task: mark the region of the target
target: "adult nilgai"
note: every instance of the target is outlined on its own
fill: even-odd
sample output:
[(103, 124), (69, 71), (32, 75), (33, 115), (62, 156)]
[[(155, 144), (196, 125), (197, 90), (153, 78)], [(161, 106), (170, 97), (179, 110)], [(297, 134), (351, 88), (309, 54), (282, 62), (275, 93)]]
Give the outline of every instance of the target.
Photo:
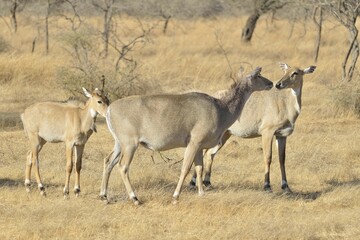
[[(115, 101), (109, 106), (106, 117), (107, 123), (115, 141), (114, 150), (104, 159), (104, 169), (100, 196), (106, 199), (107, 189), (110, 174), (115, 164), (120, 162), (120, 172), (128, 194), (135, 204), (140, 204), (129, 179), (129, 167), (135, 152), (139, 144), (153, 150), (161, 151), (181, 147), (186, 147), (181, 173), (177, 186), (173, 195), (174, 203), (178, 200), (183, 182), (192, 164), (195, 160), (195, 168), (198, 174), (202, 175), (202, 150), (216, 145), (226, 129), (230, 127), (238, 117), (246, 101), (253, 92), (272, 88), (272, 82), (260, 75), (261, 68), (257, 68), (249, 75), (235, 83), (223, 98), (217, 99), (203, 93), (169, 94), (162, 95), (132, 96)], [(198, 184), (199, 196), (204, 193), (202, 184)]]
[(21, 116), (25, 131), (29, 139), (31, 150), (27, 153), (27, 158), (25, 178), (25, 186), (29, 192), (31, 169), (33, 164), (36, 166), (35, 171), (35, 175), (41, 195), (45, 195), (45, 189), (40, 178), (39, 167), (39, 161), (38, 156), (43, 146), (47, 142), (65, 142), (66, 146), (66, 157), (67, 161), (66, 168), (66, 178), (64, 190), (63, 189), (64, 196), (68, 196), (69, 192), (69, 186), (70, 176), (73, 166), (72, 158), (75, 154), (76, 174), (74, 192), (78, 197), (80, 190), (80, 173), (82, 162), (82, 155), (86, 142), (94, 131), (96, 131), (95, 124), (96, 117), (98, 113), (105, 117), (109, 101), (102, 91), (95, 89), (91, 94), (83, 87), (84, 94), (89, 98), (86, 104), (72, 101), (63, 103), (57, 102), (45, 102), (37, 103), (27, 108)]
[[(284, 72), (284, 76), (278, 82), (272, 90), (268, 91), (257, 92), (251, 95), (244, 107), (242, 113), (232, 126), (224, 133), (219, 145), (207, 151), (205, 155), (205, 173), (204, 182), (205, 186), (211, 186), (210, 180), (212, 163), (216, 154), (229, 138), (232, 135), (244, 138), (252, 138), (262, 136), (262, 144), (265, 167), (265, 176), (264, 189), (271, 192), (270, 177), (270, 166), (272, 159), (272, 147), (273, 137), (276, 137), (278, 149), (282, 180), (281, 187), (284, 191), (291, 192), (287, 182), (285, 167), (285, 156), (287, 136), (291, 135), (294, 129), (295, 122), (300, 113), (301, 107), (301, 101), (303, 81), (303, 75), (314, 72), (316, 66), (311, 66), (303, 70), (298, 68), (292, 68), (284, 62), (279, 65)], [(194, 186), (196, 181), (196, 175), (201, 177), (195, 172), (190, 184)], [(224, 94), (224, 92), (218, 92), (218, 95)]]

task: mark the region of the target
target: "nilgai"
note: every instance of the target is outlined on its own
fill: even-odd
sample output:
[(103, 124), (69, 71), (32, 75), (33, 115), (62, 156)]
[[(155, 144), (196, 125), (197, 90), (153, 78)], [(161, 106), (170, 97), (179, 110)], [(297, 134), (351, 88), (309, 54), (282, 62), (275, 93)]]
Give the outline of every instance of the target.
[[(109, 129), (115, 141), (113, 151), (104, 159), (104, 169), (100, 195), (103, 199), (107, 200), (107, 187), (111, 171), (116, 163), (120, 162), (120, 173), (128, 194), (130, 198), (136, 205), (140, 203), (129, 180), (129, 167), (135, 152), (139, 144), (149, 149), (160, 151), (181, 147), (186, 147), (180, 177), (173, 196), (175, 204), (179, 196), (183, 182), (194, 160), (198, 174), (202, 175), (202, 150), (217, 145), (224, 131), (230, 127), (238, 117), (246, 101), (253, 92), (272, 88), (273, 83), (260, 75), (261, 68), (256, 68), (252, 73), (232, 85), (227, 95), (219, 100), (203, 93), (170, 94), (158, 95), (132, 96), (114, 101), (108, 108), (106, 119)], [(198, 184), (199, 196), (204, 193), (202, 184)]]
[(83, 87), (84, 94), (88, 97), (87, 103), (81, 103), (72, 101), (66, 102), (46, 102), (36, 103), (27, 108), (21, 116), (25, 131), (30, 141), (30, 150), (27, 155), (27, 159), (25, 177), (25, 184), (27, 191), (30, 191), (30, 186), (31, 168), (35, 164), (35, 174), (39, 190), (42, 195), (45, 195), (45, 189), (40, 178), (39, 167), (39, 161), (38, 156), (43, 146), (47, 142), (65, 142), (66, 148), (66, 179), (63, 191), (64, 196), (67, 197), (69, 193), (69, 183), (73, 165), (73, 155), (75, 156), (76, 174), (74, 190), (75, 195), (78, 196), (80, 192), (80, 174), (82, 162), (82, 156), (85, 144), (93, 132), (96, 131), (95, 124), (96, 117), (98, 113), (105, 117), (109, 101), (102, 91), (95, 89), (91, 94)]
[[(295, 122), (300, 113), (301, 107), (301, 101), (303, 81), (303, 75), (313, 73), (316, 68), (315, 66), (311, 66), (302, 70), (299, 68), (292, 68), (288, 65), (280, 62), (280, 66), (284, 73), (283, 77), (277, 83), (274, 88), (269, 91), (254, 92), (244, 106), (242, 113), (234, 123), (224, 134), (218, 146), (206, 151), (204, 159), (205, 164), (204, 175), (204, 185), (210, 188), (211, 184), (210, 180), (212, 163), (216, 154), (229, 138), (232, 135), (244, 138), (249, 138), (262, 137), (262, 144), (265, 167), (265, 176), (264, 189), (271, 192), (270, 177), (270, 166), (272, 159), (272, 147), (273, 137), (276, 137), (282, 179), (281, 188), (286, 192), (291, 192), (287, 181), (285, 169), (285, 156), (287, 136), (291, 135), (294, 129)], [(191, 186), (195, 186), (197, 173), (195, 172), (190, 184)], [(219, 97), (227, 92), (219, 91), (216, 95)]]

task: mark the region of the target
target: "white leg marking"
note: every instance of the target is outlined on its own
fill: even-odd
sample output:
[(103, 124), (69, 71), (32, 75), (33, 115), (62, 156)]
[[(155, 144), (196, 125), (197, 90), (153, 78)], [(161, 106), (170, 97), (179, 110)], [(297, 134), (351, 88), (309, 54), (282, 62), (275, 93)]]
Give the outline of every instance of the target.
[(131, 192), (129, 195), (130, 199), (132, 199), (136, 198), (136, 196), (134, 192)]
[(196, 184), (196, 178), (194, 177), (192, 177), (192, 182)]

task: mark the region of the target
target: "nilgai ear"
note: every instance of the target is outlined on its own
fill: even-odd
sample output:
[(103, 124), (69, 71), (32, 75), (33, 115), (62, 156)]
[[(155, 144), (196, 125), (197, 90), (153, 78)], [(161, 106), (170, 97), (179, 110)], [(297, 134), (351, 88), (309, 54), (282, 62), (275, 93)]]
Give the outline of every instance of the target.
[(257, 67), (256, 69), (252, 71), (250, 75), (247, 76), (253, 78), (257, 76), (261, 73), (262, 68), (261, 67)]
[(281, 63), (280, 61), (279, 65), (281, 69), (285, 72), (290, 68), (291, 68), (288, 64), (284, 63)]
[(311, 66), (303, 70), (304, 74), (314, 73), (313, 72), (315, 71), (316, 67), (317, 66)]
[(89, 98), (93, 96), (88, 92), (88, 90), (83, 87), (82, 86), (83, 93), (84, 91), (85, 96)]
[(236, 75), (236, 79), (239, 80), (243, 77), (244, 70), (245, 69), (241, 66), (238, 71)]

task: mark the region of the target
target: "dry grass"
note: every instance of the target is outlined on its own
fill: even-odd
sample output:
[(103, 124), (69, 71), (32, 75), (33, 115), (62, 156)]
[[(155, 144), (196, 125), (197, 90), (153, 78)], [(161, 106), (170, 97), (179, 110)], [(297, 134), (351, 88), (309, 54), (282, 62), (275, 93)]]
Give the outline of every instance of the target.
[[(306, 77), (303, 96), (303, 108), (294, 133), (287, 141), (287, 171), (289, 183), (295, 194), (282, 195), (280, 188), (281, 179), (276, 151), (273, 160), (271, 176), (274, 192), (269, 194), (262, 192), (263, 172), (261, 142), (260, 138), (249, 140), (232, 138), (218, 155), (214, 163), (213, 182), (215, 190), (207, 191), (205, 197), (198, 197), (196, 193), (185, 188), (178, 205), (171, 205), (171, 197), (180, 172), (180, 165), (173, 162), (182, 158), (183, 148), (164, 152), (173, 161), (165, 162), (160, 155), (141, 148), (137, 151), (131, 169), (131, 179), (143, 204), (136, 208), (129, 202), (118, 172), (114, 169), (110, 182), (110, 204), (105, 205), (97, 198), (100, 187), (103, 159), (112, 148), (113, 141), (103, 121), (99, 124), (98, 133), (92, 136), (85, 149), (82, 174), (82, 192), (80, 198), (63, 199), (62, 190), (65, 178), (64, 144), (46, 144), (40, 156), (42, 177), (47, 190), (47, 198), (41, 197), (33, 183), (33, 191), (27, 194), (23, 185), (27, 140), (21, 128), (6, 129), (0, 130), (0, 156), (1, 160), (0, 177), (0, 239), (222, 239), (356, 239), (360, 234), (360, 147), (360, 122), (353, 113), (345, 110), (338, 111), (333, 89), (337, 86), (341, 75), (340, 68), (341, 58), (346, 50), (346, 33), (333, 32), (333, 25), (328, 22), (325, 28), (324, 41), (315, 73)], [(180, 91), (194, 89), (210, 92), (228, 87), (231, 83), (228, 66), (223, 54), (219, 48), (214, 33), (218, 34), (235, 71), (241, 65), (248, 71), (258, 65), (263, 66), (263, 75), (275, 81), (282, 76), (276, 62), (284, 61), (291, 65), (309, 66), (313, 64), (312, 56), (315, 34), (309, 23), (305, 37), (302, 23), (298, 23), (292, 37), (288, 39), (289, 24), (285, 21), (277, 21), (270, 25), (265, 18), (260, 20), (253, 42), (248, 46), (240, 42), (241, 28), (246, 19), (227, 18), (215, 20), (202, 20), (190, 22), (173, 20), (170, 24), (168, 34), (163, 36), (159, 27), (152, 34), (152, 43), (134, 52), (134, 58), (139, 59), (141, 76), (160, 85), (163, 91)], [(28, 53), (33, 31), (30, 25), (19, 30), (18, 36), (9, 36), (6, 28), (0, 26), (0, 32), (14, 49), (0, 55), (0, 113), (19, 112), (33, 102), (44, 100), (64, 100), (68, 95), (57, 82), (58, 69), (68, 65), (71, 61), (55, 38), (50, 55), (46, 56), (40, 51), (34, 55)], [(54, 36), (60, 35), (63, 30), (54, 28)], [(137, 21), (128, 19), (128, 27)], [(44, 44), (39, 41), (38, 48)]]

